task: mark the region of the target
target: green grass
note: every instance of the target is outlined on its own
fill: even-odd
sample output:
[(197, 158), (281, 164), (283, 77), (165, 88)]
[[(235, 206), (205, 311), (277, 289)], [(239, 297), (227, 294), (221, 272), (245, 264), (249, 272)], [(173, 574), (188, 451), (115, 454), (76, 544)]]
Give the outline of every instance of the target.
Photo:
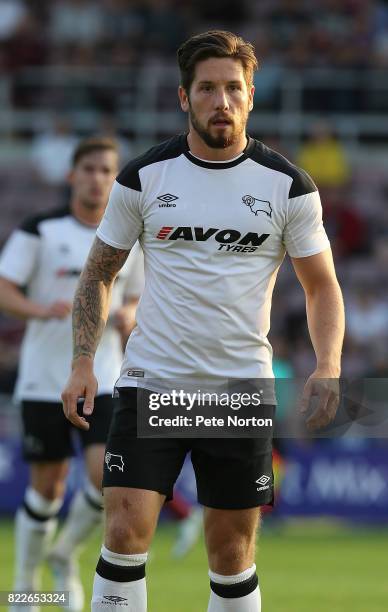
[[(388, 608), (388, 530), (347, 529), (330, 523), (292, 523), (286, 527), (273, 532), (264, 530), (259, 542), (257, 562), (263, 601), (263, 612), (385, 612)], [(176, 531), (174, 525), (160, 526), (153, 545), (147, 570), (149, 597), (149, 612), (204, 612), (207, 608), (208, 594), (207, 563), (202, 540), (197, 545), (185, 559), (177, 561), (171, 559), (170, 552)], [(12, 541), (12, 523), (3, 520), (0, 524), (0, 590), (10, 590), (12, 582), (13, 548)], [(100, 533), (96, 535), (81, 555), (81, 570), (82, 578), (89, 600), (94, 571), (100, 544)], [(52, 584), (50, 575), (45, 568), (43, 587), (50, 590)], [(58, 608), (44, 607), (48, 611)]]

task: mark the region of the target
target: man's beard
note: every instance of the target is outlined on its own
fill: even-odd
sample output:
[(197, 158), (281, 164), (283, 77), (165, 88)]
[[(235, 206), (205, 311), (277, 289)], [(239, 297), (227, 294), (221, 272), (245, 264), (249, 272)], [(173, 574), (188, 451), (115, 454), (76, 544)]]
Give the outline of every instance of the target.
[(100, 201), (93, 200), (91, 199), (85, 198), (81, 200), (82, 204), (83, 207), (90, 211), (95, 211), (104, 208), (104, 204)]
[(229, 125), (233, 128), (231, 132), (228, 136), (222, 132), (217, 136), (212, 136), (209, 129), (206, 128), (201, 125), (194, 112), (190, 103), (189, 104), (189, 114), (191, 125), (208, 147), (216, 149), (224, 149), (234, 145), (245, 131), (245, 129), (248, 117), (248, 110), (241, 119), (241, 120), (236, 128), (234, 121)]

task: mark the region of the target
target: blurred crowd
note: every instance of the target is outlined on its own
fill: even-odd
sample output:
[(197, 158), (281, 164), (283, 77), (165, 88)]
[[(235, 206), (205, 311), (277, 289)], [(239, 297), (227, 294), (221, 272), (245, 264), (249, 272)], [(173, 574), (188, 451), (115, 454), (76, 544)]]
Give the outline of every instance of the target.
[[(134, 68), (157, 61), (173, 62), (177, 46), (190, 34), (215, 26), (236, 30), (254, 43), (259, 57), (264, 59), (264, 69), (258, 76), (257, 98), (260, 105), (280, 74), (279, 70), (329, 67), (354, 69), (361, 76), (366, 68), (388, 69), (388, 0), (378, 0), (220, 0), (191, 2), (182, 0), (0, 0), (0, 68), (12, 81), (24, 68), (41, 67)], [(388, 296), (385, 288), (388, 281), (388, 180), (373, 165), (355, 166), (331, 125), (317, 119), (304, 141), (296, 150), (284, 151), (280, 141), (262, 138), (260, 134), (252, 134), (286, 155), (312, 175), (321, 192), (325, 226), (330, 238), (346, 303), (347, 327), (343, 365), (344, 376), (388, 376)], [(1, 243), (26, 214), (62, 203), (67, 194), (64, 186), (71, 152), (80, 134), (75, 134), (59, 104), (57, 115), (32, 141), (30, 161), (25, 167), (0, 167), (0, 181), (3, 191)], [(294, 281), (290, 283), (292, 272), (289, 261), (280, 274), (273, 301), (271, 340), (275, 351), (276, 367), (287, 376), (307, 376), (314, 366), (314, 358), (307, 331), (303, 292)], [(20, 336), (21, 324), (0, 318), (0, 388), (10, 391), (18, 359), (15, 347)], [(84, 99), (83, 103), (102, 112), (99, 132), (120, 138), (123, 162), (135, 153), (127, 133), (120, 132), (111, 92), (100, 92)], [(12, 103), (14, 108), (28, 108), (42, 100), (35, 90), (31, 96), (15, 84)], [(347, 99), (347, 110), (363, 108), (358, 95)], [(310, 108), (319, 110), (319, 92), (309, 100)], [(341, 110), (341, 98), (332, 96), (333, 107)]]
[(22, 66), (59, 64), (74, 65), (125, 65), (146, 61), (154, 55), (172, 56), (181, 41), (194, 32), (213, 25), (238, 30), (254, 41), (259, 55), (286, 67), (331, 66), (363, 68), (369, 66), (387, 67), (388, 61), (388, 3), (383, 0), (264, 0), (257, 2), (246, 0), (198, 0), (194, 3), (188, 0), (0, 0), (0, 66), (11, 73)]
[[(344, 296), (347, 322), (343, 358), (343, 376), (351, 378), (373, 377), (388, 377), (388, 296), (386, 289), (388, 278), (388, 215), (387, 205), (388, 183), (382, 174), (374, 173), (372, 164), (354, 168), (342, 144), (327, 124), (319, 120), (313, 127), (309, 136), (297, 151), (293, 161), (308, 172), (314, 179), (320, 191), (325, 229), (330, 239), (338, 275)], [(292, 281), (292, 266), (288, 264), (280, 275), (273, 302), (271, 339), (274, 346), (275, 360), (279, 359), (280, 364), (289, 364), (294, 376), (305, 377), (314, 365), (314, 356), (309, 338), (306, 321), (304, 295), (296, 283)]]
[[(62, 112), (93, 108), (94, 113), (123, 113), (147, 102), (147, 85), (140, 91), (140, 103), (137, 91), (141, 70), (163, 66), (167, 68), (174, 64), (176, 50), (181, 42), (194, 33), (213, 27), (233, 29), (254, 43), (261, 68), (258, 78), (256, 102), (257, 108), (277, 112), (284, 104), (284, 82), (289, 71), (299, 74), (309, 69), (319, 69), (319, 74), (304, 81), (299, 103), (303, 111), (385, 113), (388, 107), (388, 88), (384, 82), (384, 72), (388, 65), (388, 0), (262, 0), (255, 2), (248, 0), (199, 0), (195, 3), (189, 0), (0, 0), (0, 68), (6, 82), (0, 89), (0, 100), (19, 110), (50, 109), (54, 107)], [(161, 83), (156, 79), (156, 104), (159, 109), (169, 107), (176, 88), (176, 81)], [(333, 85), (332, 73), (324, 74), (325, 68), (346, 71)], [(149, 79), (149, 74), (142, 73), (142, 79)]]

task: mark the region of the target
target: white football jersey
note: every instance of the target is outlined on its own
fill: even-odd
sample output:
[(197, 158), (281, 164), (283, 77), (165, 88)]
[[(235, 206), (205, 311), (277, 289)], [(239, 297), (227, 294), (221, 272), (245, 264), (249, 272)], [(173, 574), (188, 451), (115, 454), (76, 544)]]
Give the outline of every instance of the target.
[(270, 326), (271, 297), (278, 269), (287, 251), (291, 257), (306, 257), (326, 250), (330, 246), (322, 222), (322, 211), (318, 191), (310, 177), (279, 154), (250, 138), (243, 154), (228, 162), (211, 162), (198, 159), (189, 152), (186, 135), (180, 135), (156, 147), (129, 163), (119, 175), (113, 187), (105, 214), (97, 231), (98, 237), (107, 244), (122, 249), (130, 249), (138, 238), (144, 252), (145, 286), (137, 311), (137, 327), (128, 342), (118, 386), (150, 387), (150, 380), (235, 379), (273, 378), (271, 346), (267, 338)]
[[(72, 302), (79, 277), (96, 234), (96, 228), (82, 224), (71, 213), (67, 207), (31, 217), (18, 229), (12, 233), (3, 250), (0, 259), (0, 275), (26, 289), (27, 296), (37, 303), (48, 305), (58, 300)], [(28, 321), (21, 349), (16, 395), (17, 399), (34, 400), (60, 401), (60, 396), (69, 374), (72, 355), (72, 340), (71, 315), (62, 320), (53, 318), (48, 320), (32, 319)], [(96, 354), (95, 371), (99, 386), (98, 394), (111, 393), (119, 373), (122, 360), (121, 338), (109, 319)], [(125, 297), (137, 297), (141, 292), (143, 284), (143, 265), (141, 249), (137, 246), (131, 253), (126, 263), (120, 272), (113, 288), (111, 311), (112, 315), (123, 303)]]

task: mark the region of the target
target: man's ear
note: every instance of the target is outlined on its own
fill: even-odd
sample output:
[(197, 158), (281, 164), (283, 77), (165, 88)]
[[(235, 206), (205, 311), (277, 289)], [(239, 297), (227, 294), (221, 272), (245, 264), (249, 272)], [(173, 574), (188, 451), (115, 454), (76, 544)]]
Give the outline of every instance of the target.
[(178, 88), (178, 94), (180, 102), (181, 107), (184, 112), (188, 112), (189, 108), (189, 99), (185, 89), (180, 85)]
[(252, 111), (253, 107), (253, 102), (255, 90), (255, 87), (253, 86), (250, 87), (249, 96), (249, 111)]

